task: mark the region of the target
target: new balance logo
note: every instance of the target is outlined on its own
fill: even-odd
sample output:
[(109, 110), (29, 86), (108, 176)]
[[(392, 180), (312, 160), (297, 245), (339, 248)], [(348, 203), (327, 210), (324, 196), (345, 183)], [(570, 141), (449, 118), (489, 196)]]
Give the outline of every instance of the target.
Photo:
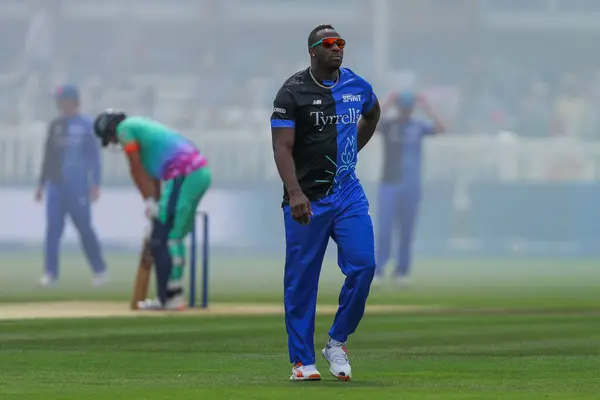
[(320, 100), (313, 100), (313, 103), (311, 104), (316, 105), (322, 105), (322, 101)]
[(346, 94), (342, 94), (342, 99), (344, 103), (351, 102), (361, 102), (361, 95)]

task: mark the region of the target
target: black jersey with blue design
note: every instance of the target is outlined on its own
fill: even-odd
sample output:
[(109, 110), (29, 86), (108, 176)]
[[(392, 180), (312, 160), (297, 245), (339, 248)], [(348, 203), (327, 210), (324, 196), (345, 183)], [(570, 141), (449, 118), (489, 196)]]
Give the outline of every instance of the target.
[[(295, 141), (293, 152), (297, 177), (301, 188), (306, 196), (312, 201), (325, 197), (356, 178), (355, 167), (357, 160), (357, 132), (358, 122), (362, 114), (371, 110), (377, 100), (371, 85), (364, 79), (347, 68), (340, 68), (338, 82), (328, 89), (317, 85), (306, 69), (295, 74), (284, 83), (275, 97), (271, 119), (271, 128), (291, 127), (295, 129)], [(284, 186), (284, 205), (288, 200), (288, 194)], [(323, 86), (332, 86), (334, 82), (323, 81)]]

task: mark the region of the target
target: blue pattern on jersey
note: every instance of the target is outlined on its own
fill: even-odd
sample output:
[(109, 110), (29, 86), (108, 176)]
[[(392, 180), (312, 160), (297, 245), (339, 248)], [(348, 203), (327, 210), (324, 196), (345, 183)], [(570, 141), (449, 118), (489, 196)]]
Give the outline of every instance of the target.
[(375, 103), (376, 99), (371, 86), (368, 82), (348, 69), (341, 67), (339, 81), (332, 89), (332, 94), (336, 104), (336, 116), (330, 117), (337, 127), (337, 160), (330, 160), (335, 171), (332, 175), (332, 189), (344, 187), (346, 183), (356, 179), (355, 171), (358, 149), (357, 144), (358, 122), (362, 114), (369, 111)]

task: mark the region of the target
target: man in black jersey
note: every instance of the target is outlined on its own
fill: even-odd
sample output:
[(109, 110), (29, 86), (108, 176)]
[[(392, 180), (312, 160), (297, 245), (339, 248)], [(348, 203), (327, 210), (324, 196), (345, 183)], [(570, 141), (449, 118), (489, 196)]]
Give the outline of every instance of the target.
[(338, 245), (338, 263), (346, 278), (340, 296), (340, 305), (329, 333), (330, 339), (321, 353), (330, 365), (330, 373), (341, 380), (350, 380), (351, 370), (346, 353), (346, 339), (354, 332), (363, 316), (375, 268), (373, 225), (369, 213), (369, 203), (355, 173), (358, 152), (369, 142), (376, 128), (380, 114), (379, 104), (371, 86), (367, 81), (347, 68), (341, 68), (345, 42), (331, 25), (319, 25), (310, 34), (307, 44), (312, 66), (295, 74), (284, 83), (275, 98), (271, 122), (274, 157), (283, 185), (283, 208), (286, 237), (286, 255), (284, 285), (285, 317), (290, 361), (293, 365), (291, 380), (318, 380), (322, 377), (315, 367), (314, 332), (318, 281), (325, 252), (330, 236)]

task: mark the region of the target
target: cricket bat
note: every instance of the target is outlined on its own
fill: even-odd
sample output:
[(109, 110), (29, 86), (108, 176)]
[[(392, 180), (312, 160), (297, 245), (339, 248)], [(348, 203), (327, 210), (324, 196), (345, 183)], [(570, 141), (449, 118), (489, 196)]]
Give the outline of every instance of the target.
[(144, 241), (141, 253), (132, 296), (130, 306), (131, 310), (136, 310), (138, 301), (142, 301), (146, 299), (151, 273), (153, 262), (149, 245), (149, 239), (144, 240)]

